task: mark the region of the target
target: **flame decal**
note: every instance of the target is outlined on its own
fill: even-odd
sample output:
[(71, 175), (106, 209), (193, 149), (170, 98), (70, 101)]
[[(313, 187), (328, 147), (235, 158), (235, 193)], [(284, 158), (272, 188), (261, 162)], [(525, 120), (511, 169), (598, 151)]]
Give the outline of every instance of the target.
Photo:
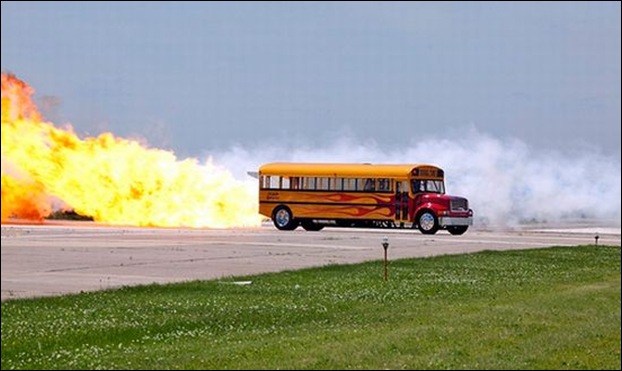
[(380, 219), (393, 217), (393, 213), (390, 207), (362, 206), (339, 206), (317, 205), (297, 205), (295, 209), (295, 214), (301, 217), (343, 218)]

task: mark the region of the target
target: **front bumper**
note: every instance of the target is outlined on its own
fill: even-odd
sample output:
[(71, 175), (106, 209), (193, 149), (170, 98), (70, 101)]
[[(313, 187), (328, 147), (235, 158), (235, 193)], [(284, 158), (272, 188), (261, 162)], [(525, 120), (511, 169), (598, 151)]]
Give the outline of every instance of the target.
[(468, 216), (470, 217), (439, 217), (439, 222), (440, 226), (444, 227), (447, 226), (469, 226), (473, 224), (472, 216)]

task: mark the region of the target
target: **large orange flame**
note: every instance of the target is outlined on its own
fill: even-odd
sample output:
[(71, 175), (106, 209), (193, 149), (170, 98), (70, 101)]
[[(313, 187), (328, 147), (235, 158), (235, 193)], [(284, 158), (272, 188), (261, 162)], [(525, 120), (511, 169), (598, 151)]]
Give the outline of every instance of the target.
[(117, 224), (144, 226), (227, 227), (259, 225), (260, 219), (257, 209), (256, 185), (235, 180), (229, 172), (210, 163), (201, 164), (195, 159), (178, 160), (172, 152), (145, 147), (136, 141), (116, 137), (109, 133), (80, 139), (71, 128), (61, 129), (43, 120), (31, 98), (33, 89), (13, 75), (2, 73), (2, 138), (1, 142), (2, 162), (2, 222), (14, 217), (41, 221), (60, 202), (82, 215), (92, 216), (95, 221)]

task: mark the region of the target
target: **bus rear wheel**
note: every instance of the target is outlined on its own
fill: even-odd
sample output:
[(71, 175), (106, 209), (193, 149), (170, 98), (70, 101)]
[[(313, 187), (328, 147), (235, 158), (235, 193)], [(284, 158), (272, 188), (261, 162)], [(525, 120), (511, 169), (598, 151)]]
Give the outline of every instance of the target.
[(280, 230), (293, 230), (297, 228), (298, 222), (294, 219), (291, 211), (288, 207), (284, 206), (279, 206), (274, 210), (273, 215), (273, 222), (276, 228)]
[(450, 234), (455, 235), (461, 235), (465, 233), (467, 231), (468, 227), (469, 226), (448, 226), (447, 229)]
[(425, 210), (419, 214), (417, 218), (418, 227), (422, 234), (434, 234), (438, 231), (439, 227), (438, 220), (435, 214), (429, 210)]

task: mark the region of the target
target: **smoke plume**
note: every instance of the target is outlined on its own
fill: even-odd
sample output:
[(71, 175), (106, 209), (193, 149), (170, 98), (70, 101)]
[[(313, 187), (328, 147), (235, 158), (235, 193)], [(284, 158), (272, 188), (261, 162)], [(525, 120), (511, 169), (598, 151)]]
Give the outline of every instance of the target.
[(533, 149), (521, 141), (497, 139), (472, 129), (468, 134), (460, 139), (431, 138), (414, 142), (407, 148), (386, 149), (371, 140), (363, 143), (350, 139), (339, 140), (324, 148), (311, 148), (302, 146), (270, 145), (263, 149), (248, 149), (238, 146), (214, 157), (214, 161), (232, 170), (235, 176), (244, 179), (246, 171), (257, 169), (262, 163), (276, 161), (386, 163), (430, 163), (445, 169), (447, 193), (468, 197), (475, 214), (475, 225), (482, 227), (510, 227), (527, 223), (543, 223), (561, 225), (593, 222), (613, 226), (620, 226), (621, 214), (621, 167), (619, 159), (585, 151), (577, 151), (575, 155), (567, 155), (559, 152)]

